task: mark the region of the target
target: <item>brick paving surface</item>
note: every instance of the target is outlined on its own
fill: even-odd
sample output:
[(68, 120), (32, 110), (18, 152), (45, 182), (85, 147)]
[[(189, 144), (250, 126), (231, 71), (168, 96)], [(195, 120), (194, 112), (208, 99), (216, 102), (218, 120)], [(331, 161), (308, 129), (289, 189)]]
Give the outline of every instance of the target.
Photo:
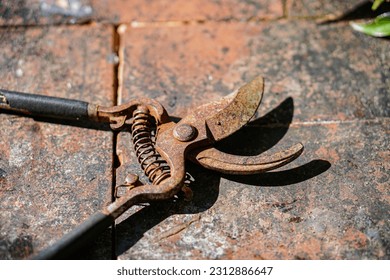
[(96, 10), (96, 17), (102, 20), (119, 23), (135, 21), (150, 22), (173, 21), (191, 21), (195, 20), (199, 21), (216, 20), (246, 20), (255, 18), (266, 19), (275, 19), (283, 16), (283, 8), (282, 1), (273, 1), (269, 0), (261, 1), (254, 1), (246, 0), (242, 1), (234, 0), (210, 1), (204, 0), (185, 1), (181, 0), (154, 0), (146, 2), (141, 0), (130, 1), (114, 0), (92, 0), (92, 5)]
[(93, 11), (89, 0), (71, 0), (67, 1), (59, 0), (2, 0), (0, 4), (0, 26), (24, 26), (47, 25), (52, 25), (72, 23), (81, 23), (92, 20), (93, 15)]
[[(304, 143), (305, 151), (296, 161), (276, 171), (258, 175), (244, 176), (222, 175), (188, 163), (187, 167), (194, 180), (191, 185), (194, 195), (190, 202), (182, 198), (133, 208), (118, 219), (112, 236), (109, 229), (85, 252), (74, 258), (108, 259), (113, 257), (121, 259), (389, 259), (389, 149), (389, 42), (354, 33), (342, 15), (358, 9), (357, 16), (372, 15), (365, 1), (185, 1), (152, 1), (148, 4), (142, 1), (30, 1), (10, 2), (0, 5), (1, 44), (0, 66), (1, 88), (79, 99), (100, 104), (120, 104), (134, 98), (148, 97), (158, 100), (176, 120), (181, 118), (197, 106), (226, 95), (259, 74), (266, 80), (264, 99), (253, 122), (239, 132), (218, 144), (218, 149), (235, 154), (251, 155), (276, 151), (298, 142)], [(128, 173), (136, 173), (146, 183), (133, 152), (129, 133), (114, 134), (101, 127), (81, 127), (5, 114), (0, 114), (1, 125), (0, 168), (0, 259), (23, 259), (53, 242), (111, 200), (112, 185), (121, 184)]]
[[(1, 129), (0, 162), (1, 179), (0, 212), (0, 258), (23, 258), (34, 252), (41, 250), (77, 225), (111, 199), (112, 149), (112, 132), (97, 129), (77, 127), (64, 122), (50, 123), (40, 120), (4, 114), (0, 114)], [(108, 59), (112, 51), (111, 47), (112, 27), (92, 26), (47, 27), (41, 28), (12, 28), (0, 31), (2, 53), (0, 57), (2, 88), (44, 94), (52, 96), (75, 98), (97, 103), (113, 104), (113, 72), (112, 65)]]
[(376, 11), (371, 11), (372, 1), (358, 0), (346, 0), (342, 1), (332, 0), (318, 0), (314, 1), (308, 0), (286, 0), (286, 10), (290, 18), (303, 18), (315, 20), (347, 20), (370, 17), (376, 14), (380, 14), (389, 10), (389, 3), (382, 4)]

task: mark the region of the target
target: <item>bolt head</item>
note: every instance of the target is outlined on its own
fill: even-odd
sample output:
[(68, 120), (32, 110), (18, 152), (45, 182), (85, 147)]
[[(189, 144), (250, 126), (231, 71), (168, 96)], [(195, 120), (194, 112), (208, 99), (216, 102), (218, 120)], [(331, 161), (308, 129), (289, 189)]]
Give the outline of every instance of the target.
[(135, 174), (128, 174), (126, 178), (125, 177), (125, 181), (126, 185), (134, 185), (139, 179), (139, 177)]
[(181, 124), (177, 126), (176, 126), (173, 131), (173, 136), (178, 140), (182, 142), (187, 142), (192, 140), (197, 136), (197, 132), (196, 128), (191, 125), (187, 124)]

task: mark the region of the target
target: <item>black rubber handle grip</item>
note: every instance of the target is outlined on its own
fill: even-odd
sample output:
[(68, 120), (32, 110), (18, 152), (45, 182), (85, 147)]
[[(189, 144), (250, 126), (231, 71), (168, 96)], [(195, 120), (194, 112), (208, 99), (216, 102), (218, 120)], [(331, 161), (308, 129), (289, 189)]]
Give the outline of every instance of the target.
[(51, 117), (64, 119), (77, 120), (89, 119), (88, 110), (88, 103), (83, 101), (38, 95), (5, 90), (0, 90), (0, 109), (19, 112), (30, 115), (35, 116)]

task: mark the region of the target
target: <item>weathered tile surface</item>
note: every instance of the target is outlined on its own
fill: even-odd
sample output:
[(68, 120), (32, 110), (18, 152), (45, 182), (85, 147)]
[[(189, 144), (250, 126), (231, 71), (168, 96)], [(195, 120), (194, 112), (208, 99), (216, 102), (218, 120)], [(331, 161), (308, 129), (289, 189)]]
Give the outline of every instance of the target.
[(273, 19), (283, 17), (283, 8), (282, 1), (240, 1), (234, 0), (208, 1), (202, 0), (192, 1), (174, 0), (176, 1), (160, 0), (146, 1), (100, 0), (18, 0), (16, 1), (6, 0), (0, 2), (0, 25), (32, 25), (55, 24), (69, 24), (82, 23), (90, 21), (103, 21), (113, 23), (129, 23), (133, 21), (150, 22), (172, 21), (223, 20)]
[[(112, 133), (107, 131), (98, 130), (93, 127), (80, 127), (64, 122), (50, 122), (1, 113), (0, 118), (0, 173), (0, 259), (16, 259), (25, 258), (52, 243), (84, 220), (111, 199)], [(98, 25), (80, 27), (11, 28), (1, 31), (0, 79), (2, 88), (43, 94), (53, 96), (73, 98), (101, 104), (112, 104), (113, 100), (112, 80), (114, 67), (110, 64), (112, 28)]]
[(67, 24), (82, 23), (92, 19), (93, 11), (89, 0), (7, 0), (2, 0), (0, 3), (0, 26), (23, 25), (25, 26), (49, 24)]
[(288, 15), (291, 17), (309, 17), (334, 16), (340, 16), (348, 13), (360, 7), (364, 7), (365, 9), (369, 10), (372, 4), (368, 1), (362, 0), (350, 0), (344, 1), (330, 0), (320, 0), (316, 1), (304, 0), (287, 0), (287, 5)]
[(232, 20), (265, 19), (280, 18), (283, 14), (283, 10), (282, 1), (273, 1), (269, 0), (263, 1), (213, 0), (215, 1), (199, 0), (194, 1), (172, 0), (154, 0), (146, 2), (141, 0), (130, 1), (114, 0), (92, 0), (92, 5), (95, 10), (95, 16), (100, 20), (107, 20), (111, 22), (123, 22), (128, 23), (132, 21), (151, 22), (176, 21), (211, 20)]
[[(0, 1), (0, 48), (0, 76), (3, 88), (81, 99), (96, 103), (111, 104), (115, 85), (119, 85), (119, 103), (140, 97), (156, 98), (177, 120), (199, 105), (226, 95), (257, 74), (266, 78), (265, 95), (256, 120), (249, 126), (217, 146), (224, 151), (249, 155), (278, 150), (297, 142), (305, 144), (305, 152), (298, 160), (278, 171), (252, 176), (222, 176), (189, 163), (187, 167), (194, 180), (191, 186), (195, 196), (188, 203), (181, 194), (171, 201), (135, 207), (117, 221), (115, 241), (118, 259), (389, 259), (389, 151), (389, 45), (387, 41), (372, 38), (353, 32), (348, 24), (348, 20), (372, 15), (369, 2), (361, 1), (218, 1), (123, 1), (87, 0)], [(111, 133), (94, 127), (83, 128), (0, 114), (0, 169), (0, 258), (24, 258), (57, 239), (111, 199), (111, 183), (121, 184), (128, 173), (136, 173), (146, 182), (133, 151), (129, 132), (121, 132), (113, 142)], [(75, 258), (111, 258), (111, 233), (108, 229), (97, 242)], [(82, 23), (105, 21), (108, 26), (92, 24), (56, 27), (33, 27), (39, 25)], [(113, 36), (114, 24), (132, 22), (120, 36)], [(123, 45), (119, 67), (115, 68), (116, 39)], [(115, 176), (111, 178), (113, 165), (117, 167)], [(115, 74), (121, 75), (118, 81), (112, 80)], [(7, 28), (22, 25), (27, 28)]]
[[(389, 47), (386, 41), (372, 39), (353, 32), (346, 23), (319, 26), (308, 21), (281, 21), (256, 24), (241, 23), (223, 24), (208, 24), (192, 26), (129, 28), (123, 38), (125, 50), (122, 102), (131, 98), (146, 97), (154, 98), (161, 102), (172, 116), (182, 117), (196, 106), (225, 95), (255, 75), (263, 75), (266, 79), (266, 90), (259, 116), (276, 108), (274, 112), (259, 120), (249, 128), (221, 144), (221, 148), (235, 153), (254, 154), (272, 149), (276, 150), (298, 141), (303, 142), (307, 150), (301, 158), (280, 172), (248, 177), (221, 177), (217, 174), (189, 165), (193, 178), (194, 200), (189, 203), (179, 199), (174, 202), (155, 205), (134, 211), (135, 215), (120, 220), (117, 226), (117, 251), (120, 258), (169, 258), (201, 259), (206, 258), (339, 259), (388, 258), (388, 228), (389, 194), (385, 187), (388, 180), (386, 169), (388, 137), (388, 59)], [(122, 170), (140, 172), (132, 153), (121, 158), (125, 168), (118, 170), (118, 177), (124, 177)], [(118, 146), (120, 151), (129, 146), (130, 138), (119, 137)], [(341, 42), (340, 37), (347, 38)]]
[[(224, 96), (256, 75), (263, 75), (266, 80), (266, 90), (262, 107), (271, 108), (275, 106), (278, 98), (294, 97), (296, 105), (293, 118), (300, 121), (339, 120), (351, 120), (357, 118), (387, 117), (389, 104), (388, 90), (389, 86), (389, 46), (386, 41), (369, 38), (353, 32), (346, 23), (322, 26), (306, 21), (283, 21), (258, 24), (237, 23), (227, 24), (210, 24), (191, 26), (129, 29), (124, 39), (125, 47), (125, 64), (123, 90), (124, 99), (143, 96), (155, 98), (163, 104), (171, 114), (182, 118), (194, 105), (199, 105), (210, 99)], [(342, 42), (337, 38), (344, 37)]]
[(230, 139), (227, 145), (232, 152), (232, 147), (246, 146), (241, 153), (262, 149), (283, 139), (275, 150), (298, 141), (304, 141), (306, 151), (297, 161), (279, 171), (254, 176), (224, 176), (192, 167), (194, 199), (190, 202), (179, 201), (148, 207), (117, 225), (118, 253), (123, 253), (120, 258), (145, 259), (387, 259), (389, 255), (389, 223), (388, 219), (390, 194), (387, 186), (390, 175), (385, 171), (389, 169), (388, 136), (385, 131), (389, 129), (389, 120), (378, 121), (303, 125), (298, 124), (291, 127), (272, 126), (252, 125), (237, 136)]

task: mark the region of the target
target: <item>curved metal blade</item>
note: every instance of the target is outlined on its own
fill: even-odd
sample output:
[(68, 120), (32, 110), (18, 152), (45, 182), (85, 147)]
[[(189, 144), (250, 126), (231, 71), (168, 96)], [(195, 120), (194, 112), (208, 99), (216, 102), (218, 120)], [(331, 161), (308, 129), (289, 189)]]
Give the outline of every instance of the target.
[(263, 95), (264, 87), (264, 79), (261, 77), (257, 77), (239, 89), (236, 94), (230, 101), (227, 106), (216, 114), (206, 120), (206, 124), (208, 129), (215, 141), (218, 141), (223, 139), (240, 129), (253, 117), (260, 104)]
[(190, 159), (208, 169), (218, 171), (225, 174), (246, 175), (261, 173), (275, 169), (285, 165), (289, 163), (298, 157), (302, 153), (304, 148), (302, 144), (298, 143), (285, 150), (283, 150), (277, 153), (269, 155), (245, 156), (240, 156), (227, 154), (212, 147), (207, 149), (194, 151), (189, 154)]

